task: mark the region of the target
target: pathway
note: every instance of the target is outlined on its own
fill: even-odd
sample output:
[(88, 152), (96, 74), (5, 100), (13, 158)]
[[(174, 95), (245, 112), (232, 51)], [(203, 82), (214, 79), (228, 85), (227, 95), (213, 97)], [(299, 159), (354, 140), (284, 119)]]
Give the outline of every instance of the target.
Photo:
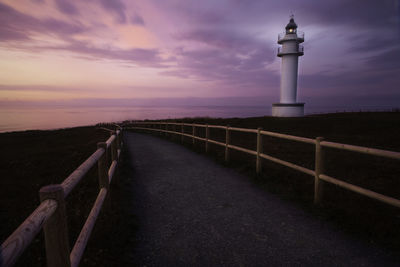
[(321, 221), (302, 210), (258, 188), (246, 177), (182, 146), (150, 135), (125, 132), (125, 141), (132, 161), (135, 202), (135, 212), (139, 220), (139, 228), (136, 234), (136, 247), (132, 253), (131, 260), (138, 266), (392, 266), (396, 265), (386, 253), (371, 245), (352, 239), (328, 223)]

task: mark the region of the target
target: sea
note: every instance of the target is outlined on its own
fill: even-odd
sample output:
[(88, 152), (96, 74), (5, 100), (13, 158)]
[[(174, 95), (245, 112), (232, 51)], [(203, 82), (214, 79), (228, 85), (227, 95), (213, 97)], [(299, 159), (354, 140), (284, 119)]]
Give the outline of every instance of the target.
[[(78, 107), (60, 108), (48, 107), (42, 108), (34, 107), (4, 108), (0, 107), (0, 132), (8, 132), (30, 130), (42, 130), (66, 128), (80, 126), (93, 125), (103, 122), (120, 122), (128, 120), (161, 119), (169, 119), (193, 117), (229, 118), (236, 117), (240, 118), (264, 116), (271, 116), (271, 107), (265, 106), (144, 106), (136, 107)], [(342, 106), (320, 107), (305, 107), (305, 113), (309, 115), (314, 114), (342, 112), (375, 111), (389, 111), (393, 108), (387, 107), (372, 106), (364, 107), (350, 107)]]

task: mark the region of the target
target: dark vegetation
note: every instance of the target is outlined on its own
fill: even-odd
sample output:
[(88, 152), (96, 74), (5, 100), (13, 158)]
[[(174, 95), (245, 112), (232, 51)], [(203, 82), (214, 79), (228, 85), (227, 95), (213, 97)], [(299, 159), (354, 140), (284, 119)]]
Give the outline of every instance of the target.
[[(54, 183), (60, 183), (77, 167), (96, 150), (96, 143), (107, 139), (109, 134), (102, 130), (97, 130), (93, 127), (81, 127), (69, 129), (50, 131), (31, 131), (0, 134), (1, 159), (0, 164), (0, 242), (4, 241), (16, 228), (39, 204), (38, 191), (42, 186)], [(325, 186), (325, 193), (322, 206), (316, 207), (312, 204), (313, 196), (313, 178), (304, 174), (270, 162), (263, 161), (263, 172), (259, 177), (255, 173), (255, 157), (241, 152), (231, 151), (231, 160), (228, 166), (248, 175), (253, 181), (270, 193), (274, 193), (324, 220), (330, 221), (336, 227), (372, 243), (376, 243), (396, 251), (400, 246), (400, 210), (345, 190), (329, 184)], [(239, 119), (190, 118), (176, 121), (191, 123), (229, 125), (234, 127), (253, 128), (261, 127), (266, 130), (311, 138), (322, 136), (331, 141), (377, 148), (400, 151), (400, 112), (388, 112), (386, 113), (344, 113), (317, 115), (300, 118), (278, 118), (266, 117)], [(136, 227), (129, 189), (132, 185), (128, 154), (123, 152), (121, 167), (113, 180), (110, 193), (101, 212), (80, 266), (120, 266), (129, 265), (129, 250)], [(399, 175), (400, 165), (398, 161), (349, 152), (327, 149), (327, 174), (381, 193), (400, 199), (400, 184)], [(67, 198), (67, 213), (71, 248), (95, 200), (98, 190), (97, 168), (93, 168), (85, 178), (72, 192)], [(314, 146), (271, 137), (264, 137), (264, 152), (271, 155), (311, 169), (314, 169)], [(15, 266), (45, 266), (45, 252), (42, 232), (40, 233)], [(256, 147), (255, 134), (232, 132), (231, 139), (232, 144), (252, 149)], [(210, 144), (209, 156), (224, 165), (224, 148)], [(197, 140), (194, 148), (191, 139), (184, 137), (185, 145), (200, 153), (204, 153), (204, 143)], [(225, 130), (211, 129), (210, 134), (212, 139), (225, 142)], [(168, 138), (180, 143), (180, 137), (168, 135)], [(198, 129), (196, 133), (204, 138), (205, 130)], [(191, 127), (185, 127), (185, 133), (191, 133)]]
[[(324, 196), (322, 205), (317, 207), (313, 205), (314, 178), (280, 165), (264, 160), (262, 175), (257, 176), (255, 172), (255, 157), (241, 152), (231, 151), (231, 161), (226, 165), (250, 176), (252, 180), (267, 191), (278, 195), (282, 198), (293, 203), (324, 220), (330, 221), (334, 226), (371, 243), (377, 243), (381, 246), (397, 251), (400, 246), (400, 209), (379, 202), (330, 184), (325, 184)], [(400, 151), (400, 112), (367, 112), (363, 113), (343, 113), (316, 115), (299, 118), (277, 118), (269, 117), (220, 119), (202, 118), (188, 118), (180, 120), (167, 120), (177, 122), (222, 125), (229, 125), (233, 127), (250, 128), (254, 129), (261, 127), (265, 130), (299, 136), (313, 138), (320, 136), (329, 141), (396, 151)], [(400, 161), (326, 148), (326, 173), (331, 176), (395, 198), (400, 199)], [(264, 136), (263, 141), (264, 153), (302, 166), (314, 170), (314, 146), (287, 140)], [(252, 133), (231, 132), (231, 144), (255, 150), (256, 146), (256, 135)], [(209, 156), (224, 164), (224, 147), (211, 144)], [(184, 144), (200, 153), (204, 153), (204, 142), (198, 140), (193, 147), (191, 138), (184, 137)], [(210, 138), (218, 141), (225, 142), (225, 130), (219, 129), (210, 129)], [(181, 143), (181, 136), (169, 135), (166, 137)], [(197, 127), (197, 135), (205, 138), (205, 130)], [(185, 127), (185, 133), (192, 134), (192, 127)]]
[[(96, 143), (105, 141), (109, 136), (108, 132), (91, 127), (81, 127), (68, 129), (47, 131), (31, 131), (7, 133), (0, 134), (0, 145), (1, 149), (0, 160), (0, 242), (4, 241), (25, 219), (39, 204), (38, 192), (41, 187), (50, 184), (60, 183), (97, 149)], [(129, 210), (129, 180), (125, 178), (130, 168), (123, 168), (113, 179), (112, 185), (89, 242), (80, 266), (112, 266), (121, 265), (122, 259), (122, 252), (135, 228), (134, 219)], [(66, 199), (67, 207), (69, 238), (71, 249), (91, 209), (99, 191), (97, 169), (95, 166), (77, 186)], [(40, 233), (22, 255), (15, 266), (46, 266), (43, 233)], [(121, 165), (126, 164), (123, 153)]]

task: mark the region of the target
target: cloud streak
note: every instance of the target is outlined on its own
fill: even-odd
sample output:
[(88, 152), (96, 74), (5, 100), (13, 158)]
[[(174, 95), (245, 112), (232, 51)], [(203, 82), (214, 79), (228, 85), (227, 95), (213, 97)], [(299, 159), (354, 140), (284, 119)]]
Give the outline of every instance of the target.
[(159, 50), (155, 49), (132, 49), (122, 50), (106, 49), (93, 47), (88, 43), (80, 41), (70, 41), (70, 43), (64, 46), (43, 46), (36, 49), (43, 50), (57, 50), (71, 52), (84, 55), (90, 58), (95, 59), (107, 59), (123, 61), (130, 62), (142, 66), (157, 68), (166, 68), (168, 61), (161, 58)]
[(67, 15), (78, 15), (79, 13), (78, 9), (73, 5), (71, 1), (65, 0), (55, 0), (55, 2), (59, 10), (63, 13)]
[(56, 35), (61, 39), (64, 35), (68, 35), (86, 32), (88, 29), (80, 23), (73, 24), (64, 22), (64, 21), (52, 18), (48, 18), (38, 19), (28, 14), (22, 13), (7, 5), (0, 3), (0, 32), (2, 42), (15, 40), (18, 41), (32, 39), (33, 34), (51, 34)]
[(109, 11), (114, 14), (116, 21), (123, 24), (127, 22), (127, 18), (125, 13), (126, 9), (126, 7), (124, 3), (120, 0), (115, 0), (111, 1), (107, 0), (99, 0), (100, 3), (106, 11)]
[[(122, 49), (110, 47), (106, 48), (97, 47), (89, 41), (81, 41), (72, 37), (77, 34), (89, 34), (91, 29), (79, 23), (68, 23), (64, 21), (52, 18), (48, 18), (38, 19), (32, 16), (20, 12), (7, 5), (0, 3), (0, 42), (17, 41), (21, 43), (14, 43), (13, 47), (34, 52), (59, 51), (64, 51), (79, 54), (94, 59), (108, 59), (131, 62), (130, 63), (146, 67), (165, 68), (167, 60), (161, 58), (159, 49)], [(27, 46), (26, 41), (33, 40), (37, 34), (46, 34), (51, 36), (55, 36), (67, 44), (47, 45), (41, 45)], [(79, 13), (73, 5), (63, 0), (58, 0), (57, 6), (63, 13), (75, 15)], [(103, 6), (110, 8), (120, 15), (120, 22), (124, 18), (121, 13), (123, 7), (117, 2), (102, 1)], [(144, 24), (144, 20), (137, 16), (135, 24)]]
[(215, 81), (237, 86), (250, 86), (257, 87), (269, 85), (276, 85), (276, 73), (268, 73), (266, 66), (272, 63), (275, 58), (273, 51), (273, 47), (268, 47), (263, 41), (249, 35), (229, 30), (225, 30), (211, 29), (207, 30), (203, 29), (197, 29), (192, 31), (186, 32), (175, 36), (176, 40), (193, 42), (201, 44), (205, 48), (191, 49), (182, 49), (176, 53), (177, 57), (177, 67), (173, 70), (162, 72), (162, 74), (188, 78), (193, 77), (200, 80)]

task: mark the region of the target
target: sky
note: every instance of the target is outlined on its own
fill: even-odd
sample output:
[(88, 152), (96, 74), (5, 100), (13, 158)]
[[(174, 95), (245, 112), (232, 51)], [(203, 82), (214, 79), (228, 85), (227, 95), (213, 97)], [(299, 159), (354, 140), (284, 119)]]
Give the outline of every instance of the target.
[(88, 0), (84, 1), (62, 0), (0, 0), (0, 106), (16, 106), (28, 103), (86, 103), (92, 105), (109, 103), (128, 103), (131, 98), (134, 104), (171, 99), (171, 103), (222, 103), (269, 104), (279, 100), (280, 65), (282, 60), (276, 56), (278, 34), (283, 32), (291, 14), (293, 14), (299, 30), (305, 32), (304, 55), (299, 61), (298, 100), (308, 102), (329, 103), (333, 101), (350, 104), (395, 105), (400, 103), (400, 0), (254, 0), (250, 1), (242, 0)]

